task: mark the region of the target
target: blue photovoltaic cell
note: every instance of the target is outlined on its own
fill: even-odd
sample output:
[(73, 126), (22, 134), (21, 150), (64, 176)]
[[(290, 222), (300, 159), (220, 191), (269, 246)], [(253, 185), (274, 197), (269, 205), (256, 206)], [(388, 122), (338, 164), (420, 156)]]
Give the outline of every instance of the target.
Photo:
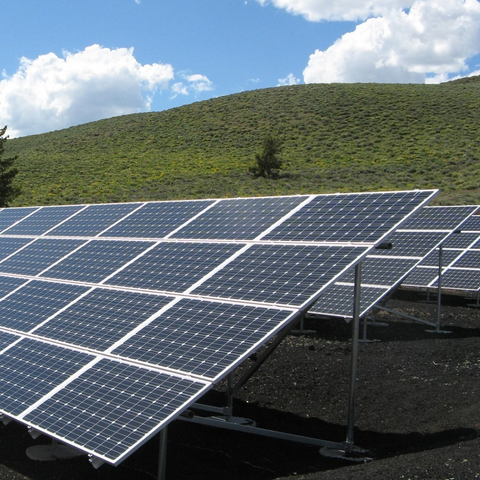
[(105, 283), (112, 285), (128, 286), (153, 290), (167, 290), (173, 292), (182, 292), (199, 280), (221, 263), (243, 247), (243, 245), (235, 244), (174, 243), (165, 242), (158, 245), (133, 263), (118, 273)]
[(26, 332), (35, 327), (72, 301), (88, 290), (88, 288), (82, 286), (36, 281), (32, 281), (7, 297), (0, 301), (0, 326)]
[(33, 241), (31, 238), (16, 238), (0, 237), (0, 261), (4, 259), (14, 253), (19, 249)]
[(56, 206), (54, 207), (42, 207), (34, 213), (17, 224), (6, 230), (2, 233), (12, 235), (42, 235), (52, 228), (72, 215), (77, 211), (85, 207), (82, 206)]
[(475, 240), (479, 238), (480, 233), (460, 233), (458, 234), (454, 233), (448, 237), (442, 244), (443, 248), (460, 248), (460, 249), (468, 247), (475, 242)]
[(100, 350), (105, 350), (159, 310), (173, 299), (154, 295), (97, 288), (73, 304), (58, 315), (36, 330), (35, 334), (79, 346)]
[(396, 232), (388, 237), (388, 241), (393, 244), (393, 248), (390, 250), (376, 250), (374, 255), (395, 256), (403, 256), (422, 257), (427, 254), (448, 235), (448, 232)]
[[(382, 257), (382, 258), (367, 256), (362, 263), (361, 281), (362, 285), (367, 284), (391, 288), (399, 282), (406, 274), (410, 270), (418, 263), (418, 260), (403, 258), (396, 258)], [(354, 269), (350, 269), (346, 274), (342, 275), (338, 281), (343, 282), (354, 283)], [(328, 290), (325, 295), (329, 296)]]
[[(325, 291), (309, 312), (320, 315), (337, 316), (348, 318), (353, 318), (354, 286), (335, 283), (332, 287)], [(390, 290), (390, 287), (386, 288), (377, 288), (362, 285), (360, 300), (360, 316), (362, 316)]]
[(30, 275), (36, 275), (84, 243), (84, 241), (75, 240), (47, 239), (40, 238), (36, 240), (4, 261), (0, 261), (0, 272)]
[(128, 203), (126, 204), (110, 204), (90, 205), (86, 208), (49, 232), (49, 235), (70, 236), (95, 236), (121, 219), (134, 210), (140, 207), (143, 204), (135, 203)]
[(309, 245), (253, 245), (249, 249), (192, 291), (194, 294), (217, 297), (299, 306), (308, 300), (337, 275), (358, 258), (362, 252), (368, 252), (368, 247), (313, 246)]
[(24, 284), (28, 281), (24, 279), (8, 277), (4, 276), (0, 276), (0, 299), (17, 288), (23, 284)]
[(474, 213), (478, 208), (478, 206), (429, 206), (424, 208), (423, 208), (416, 214), (410, 217), (403, 222), (400, 229), (423, 230), (453, 230), (470, 215)]
[(93, 366), (27, 415), (24, 419), (34, 426), (44, 429), (63, 439), (114, 463), (143, 440), (154, 433), (159, 425), (180, 409), (188, 404), (205, 389), (205, 384), (194, 380), (179, 377), (105, 359)]
[(480, 215), (472, 215), (466, 222), (461, 225), (461, 231), (464, 232), (476, 232), (480, 233)]
[(225, 199), (215, 205), (201, 216), (178, 231), (172, 238), (219, 239), (231, 240), (236, 239), (254, 239), (308, 197), (276, 197), (237, 199)]
[[(442, 288), (447, 288), (463, 290), (471, 290), (475, 291), (480, 289), (480, 270), (448, 269), (443, 273), (442, 278)], [(435, 282), (435, 286), (438, 284)]]
[(232, 305), (221, 303), (183, 299), (114, 350), (112, 353), (125, 357), (214, 379), (261, 341), (270, 333), (280, 326), (293, 312), (252, 306)]
[[(442, 254), (442, 265), (443, 267), (447, 266), (457, 258), (462, 252), (462, 250), (455, 250), (443, 249)], [(419, 265), (424, 266), (439, 266), (439, 250), (435, 249), (421, 261)]]
[(98, 240), (92, 240), (77, 251), (42, 273), (42, 277), (65, 279), (77, 281), (97, 283), (103, 280), (149, 247), (153, 245), (153, 242), (146, 242)]
[(6, 332), (0, 331), (0, 351), (1, 351), (7, 347), (12, 344), (20, 338), (16, 335)]
[(24, 207), (20, 208), (6, 208), (0, 211), (0, 232), (2, 232), (6, 229), (10, 227), (17, 222), (21, 220), (31, 213), (38, 209), (38, 207)]
[(438, 268), (428, 268), (416, 267), (406, 278), (402, 283), (402, 285), (413, 286), (429, 286), (435, 281), (438, 276)]
[(125, 219), (110, 228), (101, 235), (108, 237), (126, 237), (149, 238), (161, 238), (167, 235), (187, 221), (192, 218), (213, 203), (212, 199), (202, 201), (187, 201), (169, 202), (149, 203), (144, 206)]
[(432, 191), (412, 191), (408, 192), (392, 192), (357, 194), (343, 194), (318, 196), (263, 238), (265, 240), (343, 242), (377, 242), (387, 233), (410, 213), (418, 207), (421, 201), (425, 201), (433, 195)]
[(455, 261), (454, 267), (459, 268), (480, 268), (480, 250), (468, 250), (460, 257)]
[(94, 358), (92, 356), (61, 347), (28, 339), (23, 339), (0, 355), (0, 411), (14, 416), (19, 414), (73, 374)]

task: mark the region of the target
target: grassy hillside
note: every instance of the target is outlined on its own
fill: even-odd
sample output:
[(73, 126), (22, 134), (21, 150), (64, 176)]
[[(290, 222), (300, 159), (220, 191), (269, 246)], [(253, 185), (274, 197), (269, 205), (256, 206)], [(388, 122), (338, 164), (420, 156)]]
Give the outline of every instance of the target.
[[(123, 116), (45, 134), (9, 140), (6, 145), (7, 154), (19, 154), (17, 180), (24, 190), (14, 205), (115, 202), (119, 201), (334, 192), (427, 188), (435, 187), (442, 190), (437, 203), (447, 204), (480, 203), (480, 76), (468, 81), (431, 85), (353, 84), (310, 84), (251, 91), (196, 103), (167, 111)], [(247, 171), (255, 152), (259, 151), (264, 137), (269, 131), (278, 134), (284, 141), (285, 171), (278, 180), (254, 179)]]

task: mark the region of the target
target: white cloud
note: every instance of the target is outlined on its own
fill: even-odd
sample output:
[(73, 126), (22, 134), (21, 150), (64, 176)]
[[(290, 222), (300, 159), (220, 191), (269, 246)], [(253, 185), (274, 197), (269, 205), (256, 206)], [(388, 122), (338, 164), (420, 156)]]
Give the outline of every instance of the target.
[(64, 52), (64, 58), (59, 58), (53, 53), (42, 55), (33, 60), (22, 58), (17, 72), (11, 76), (5, 76), (0, 82), (0, 118), (3, 124), (8, 124), (10, 137), (44, 132), (105, 118), (130, 113), (145, 111), (149, 109), (152, 97), (158, 89), (166, 89), (174, 76), (173, 66), (166, 64), (141, 65), (133, 56), (133, 49), (120, 48), (112, 50), (95, 45), (75, 54)]
[(290, 13), (303, 16), (309, 21), (332, 20), (342, 20), (346, 21), (363, 20), (375, 15), (380, 15), (393, 10), (408, 8), (414, 3), (414, 0), (328, 0), (256, 0), (263, 6), (271, 4), (278, 8), (284, 9)]
[[(430, 83), (448, 80), (449, 76), (461, 73), (468, 74), (467, 59), (480, 52), (480, 3), (476, 0), (417, 0), (412, 5), (408, 12), (400, 10), (391, 11), (381, 17), (371, 18), (356, 27), (354, 31), (344, 35), (325, 51), (318, 50), (310, 56), (308, 64), (303, 73), (305, 83), (320, 82), (326, 83), (337, 82), (396, 82), (401, 83), (416, 82), (421, 83), (426, 81)], [(309, 1), (304, 3), (321, 3), (313, 0)]]
[(277, 86), (282, 86), (295, 85), (299, 83), (300, 83), (300, 79), (297, 78), (291, 73), (287, 75), (287, 77), (278, 80), (278, 82), (279, 82)]
[(172, 93), (172, 99), (179, 95), (183, 95), (187, 96), (193, 93), (195, 95), (202, 92), (211, 91), (214, 89), (214, 85), (206, 76), (199, 74), (188, 74), (184, 72), (178, 75), (187, 83), (182, 82), (178, 82), (173, 85), (171, 89)]

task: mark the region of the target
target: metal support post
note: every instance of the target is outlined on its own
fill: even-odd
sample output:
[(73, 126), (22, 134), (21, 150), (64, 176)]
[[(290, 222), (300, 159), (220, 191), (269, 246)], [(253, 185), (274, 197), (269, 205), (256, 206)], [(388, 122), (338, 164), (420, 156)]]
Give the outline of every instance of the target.
[(226, 418), (227, 422), (232, 420), (233, 410), (233, 403), (234, 389), (233, 372), (231, 372), (228, 376), (227, 397), (227, 413)]
[(451, 333), (451, 331), (441, 330), (441, 311), (442, 289), (443, 267), (443, 246), (444, 245), (440, 244), (439, 249), (439, 260), (438, 275), (437, 288), (438, 292), (437, 297), (437, 321), (435, 326), (435, 330), (427, 330), (427, 332), (432, 333)]
[(166, 470), (167, 450), (167, 446), (168, 426), (166, 426), (160, 431), (159, 438), (159, 450), (158, 473), (158, 480), (165, 480), (166, 476)]
[(358, 365), (359, 337), (359, 321), (361, 285), (361, 263), (358, 263), (355, 268), (354, 304), (353, 307), (352, 334), (351, 370), (347, 425), (346, 449), (347, 453), (351, 453), (353, 451), (354, 443), (354, 427), (355, 403), (356, 385)]
[(442, 243), (439, 247), (439, 271), (438, 282), (437, 289), (438, 287), (437, 302), (437, 325), (436, 329), (437, 333), (440, 333), (441, 317), (441, 306), (442, 290), (443, 262), (443, 247)]

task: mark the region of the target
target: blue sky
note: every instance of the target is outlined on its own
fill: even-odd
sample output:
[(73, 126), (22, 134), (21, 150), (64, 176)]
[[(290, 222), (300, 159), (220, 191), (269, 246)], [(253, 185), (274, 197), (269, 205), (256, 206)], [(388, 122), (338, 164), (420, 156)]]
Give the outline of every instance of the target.
[(346, 82), (436, 83), (450, 79), (480, 73), (480, 3), (476, 0), (339, 0), (161, 0), (84, 0), (80, 2), (45, 0), (0, 0), (2, 8), (2, 47), (0, 51), (0, 126), (7, 125), (11, 137), (40, 133), (126, 113), (163, 110), (189, 103), (248, 90), (292, 84)]

